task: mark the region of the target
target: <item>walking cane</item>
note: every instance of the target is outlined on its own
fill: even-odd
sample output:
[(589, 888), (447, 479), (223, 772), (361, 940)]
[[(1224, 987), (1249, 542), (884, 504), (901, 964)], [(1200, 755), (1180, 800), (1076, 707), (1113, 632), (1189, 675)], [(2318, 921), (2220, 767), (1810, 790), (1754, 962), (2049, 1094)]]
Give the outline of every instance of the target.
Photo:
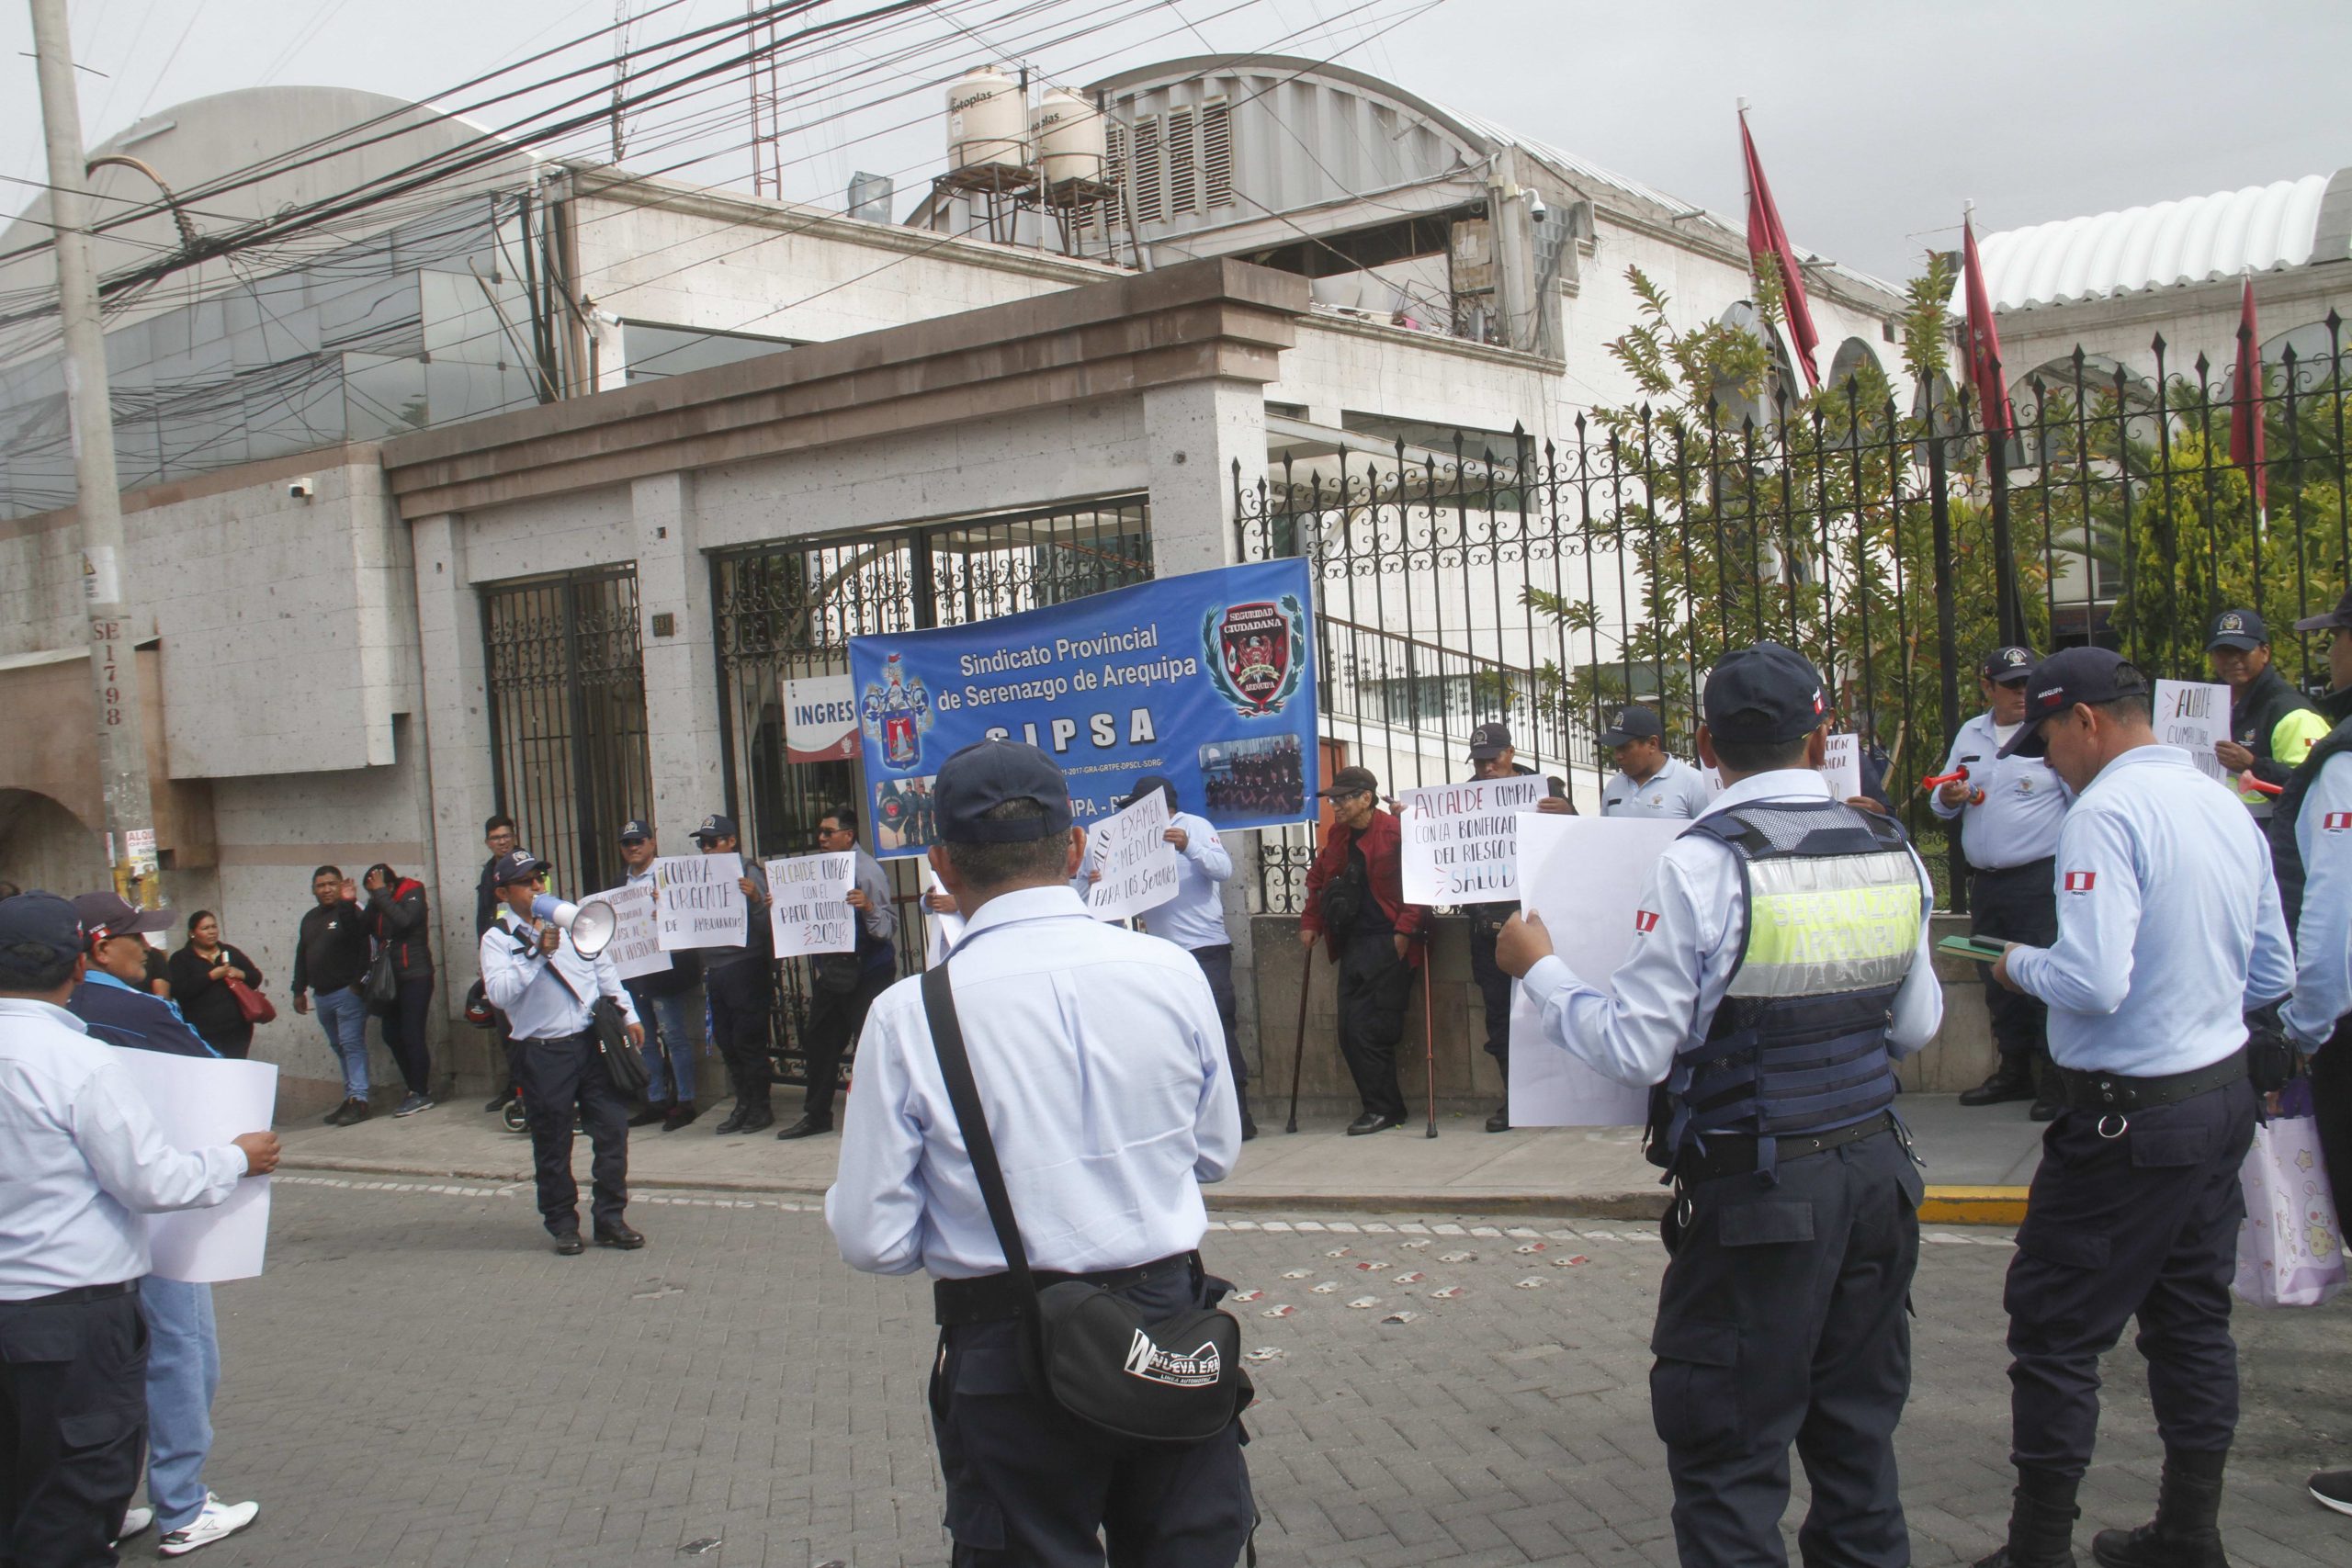
[(1287, 1134), (1298, 1132), (1297, 1111), (1301, 1071), (1303, 1064), (1304, 1035), (1308, 1006), (1308, 991), (1311, 981), (1314, 947), (1305, 949), (1300, 986), (1300, 1002), (1294, 1057), (1293, 1086), (1290, 1098), (1289, 1112), (1284, 1131)]
[[(1432, 976), (1429, 971), (1433, 966), (1426, 962), (1423, 981), (1425, 1028), (1425, 1062), (1427, 1073), (1427, 1122), (1425, 1137), (1434, 1139), (1439, 1135), (1435, 1120), (1435, 1083), (1434, 1062), (1433, 999), (1430, 983)], [(1425, 948), (1425, 961), (1428, 955)]]

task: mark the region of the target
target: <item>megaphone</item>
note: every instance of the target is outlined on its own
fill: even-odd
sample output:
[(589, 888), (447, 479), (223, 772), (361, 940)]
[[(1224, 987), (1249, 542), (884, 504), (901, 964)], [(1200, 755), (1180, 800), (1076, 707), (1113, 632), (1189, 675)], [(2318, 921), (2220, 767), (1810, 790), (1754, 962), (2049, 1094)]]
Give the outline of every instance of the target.
[(554, 895), (541, 894), (533, 900), (532, 916), (568, 932), (571, 942), (582, 958), (593, 960), (599, 956), (616, 933), (618, 917), (605, 900), (593, 898), (577, 905), (559, 899)]

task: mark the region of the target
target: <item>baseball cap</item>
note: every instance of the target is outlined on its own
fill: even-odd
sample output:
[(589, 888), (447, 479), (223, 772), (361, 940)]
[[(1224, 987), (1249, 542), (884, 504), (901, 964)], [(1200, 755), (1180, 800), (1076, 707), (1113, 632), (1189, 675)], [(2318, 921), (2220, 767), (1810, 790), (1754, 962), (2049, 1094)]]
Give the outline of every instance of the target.
[(705, 818), (690, 837), (698, 843), (712, 841), (725, 838), (741, 838), (736, 822), (731, 817), (721, 814), (712, 814)]
[(617, 837), (619, 842), (626, 843), (646, 840), (652, 837), (652, 830), (649, 823), (640, 818), (630, 818), (622, 825)]
[(1379, 790), (1376, 775), (1366, 767), (1350, 765), (1337, 771), (1329, 786), (1317, 793), (1321, 798), (1336, 798), (1363, 792), (1377, 795)]
[(1488, 761), (1513, 748), (1512, 739), (1507, 725), (1499, 721), (1493, 721), (1476, 726), (1470, 737), (1469, 759), (1473, 761)]
[(1171, 781), (1161, 775), (1151, 774), (1137, 777), (1129, 794), (1116, 802), (1123, 808), (1133, 804), (1156, 788), (1165, 795), (1169, 809), (1172, 812), (1177, 809), (1176, 789)]
[[(1035, 841), (1064, 832), (1072, 821), (1067, 778), (1041, 749), (1016, 740), (983, 740), (958, 750), (942, 765), (932, 788), (941, 842), (978, 844)], [(1044, 808), (1041, 816), (996, 820), (986, 816), (989, 810), (1012, 800), (1032, 800)]]
[(548, 863), (526, 850), (518, 849), (497, 858), (492, 872), (491, 882), (493, 888), (527, 881), (548, 869)]
[(71, 905), (89, 941), (94, 942), (112, 936), (168, 931), (175, 921), (168, 910), (146, 910), (112, 893), (103, 892), (76, 896)]
[(1601, 732), (1598, 739), (1602, 746), (1613, 748), (1637, 739), (1662, 739), (1664, 733), (1661, 720), (1654, 711), (1645, 705), (1632, 705), (1618, 711), (1609, 728)]
[(1763, 642), (1727, 652), (1710, 671), (1702, 699), (1704, 719), (1715, 739), (1738, 743), (1771, 744), (1797, 739), (1822, 725), (1827, 714), (1821, 677), (1808, 659), (1792, 649), (1774, 642)]
[(2026, 718), (2018, 732), (1998, 753), (2003, 758), (2014, 756), (2039, 757), (2046, 755), (2047, 746), (2039, 728), (2043, 721), (2079, 704), (2098, 704), (2127, 696), (2146, 694), (2151, 689), (2143, 672), (2112, 650), (2092, 647), (2078, 647), (2058, 650), (2034, 666), (2026, 684)]
[(2218, 615), (2212, 623), (2207, 644), (2207, 651), (2224, 647), (2248, 651), (2270, 641), (2264, 617), (2252, 609), (2225, 609)]
[(2037, 661), (2037, 656), (2030, 649), (2018, 645), (2004, 645), (1992, 649), (1982, 663), (1981, 673), (1984, 679), (1997, 684), (2007, 684), (2025, 680)]
[(31, 891), (0, 901), (0, 947), (28, 946), (46, 949), (59, 958), (68, 958), (85, 952), (84, 926), (74, 903), (51, 892)]
[(2347, 589), (2334, 609), (2320, 615), (2297, 620), (2292, 628), (2300, 633), (2341, 627), (2352, 627), (2352, 589)]

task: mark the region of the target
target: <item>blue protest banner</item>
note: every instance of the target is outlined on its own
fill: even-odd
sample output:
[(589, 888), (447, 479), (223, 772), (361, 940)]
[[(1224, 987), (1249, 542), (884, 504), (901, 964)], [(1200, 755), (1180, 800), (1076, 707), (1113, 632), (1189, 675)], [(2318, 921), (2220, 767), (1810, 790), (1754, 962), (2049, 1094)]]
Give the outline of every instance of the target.
[(932, 843), (936, 823), (929, 788), (941, 762), (963, 747), (986, 739), (1021, 739), (1046, 750), (1067, 773), (1079, 822), (1108, 817), (1142, 774), (1159, 774), (1175, 784), (1180, 806), (1225, 829), (1267, 826), (1306, 819), (1318, 786), (1310, 570), (1295, 558), (1163, 578), (1057, 605), (976, 623), (849, 640), (849, 654), (877, 856), (916, 854)]

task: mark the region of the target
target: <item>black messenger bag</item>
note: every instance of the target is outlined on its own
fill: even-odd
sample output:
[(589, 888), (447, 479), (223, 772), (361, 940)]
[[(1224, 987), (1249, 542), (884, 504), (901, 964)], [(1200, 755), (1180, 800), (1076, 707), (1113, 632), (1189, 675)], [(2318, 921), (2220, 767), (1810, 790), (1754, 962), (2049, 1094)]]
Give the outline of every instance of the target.
[(1020, 1300), (1024, 1370), (1034, 1391), (1079, 1419), (1114, 1437), (1187, 1443), (1215, 1437), (1237, 1417), (1254, 1392), (1240, 1364), (1239, 1323), (1228, 1314), (1213, 1308), (1190, 1310), (1155, 1322), (1116, 1292), (1081, 1280), (1060, 1280), (1038, 1290), (1018, 1228), (968, 1062), (945, 964), (925, 972), (922, 990), (929, 1028), (957, 1121)]

